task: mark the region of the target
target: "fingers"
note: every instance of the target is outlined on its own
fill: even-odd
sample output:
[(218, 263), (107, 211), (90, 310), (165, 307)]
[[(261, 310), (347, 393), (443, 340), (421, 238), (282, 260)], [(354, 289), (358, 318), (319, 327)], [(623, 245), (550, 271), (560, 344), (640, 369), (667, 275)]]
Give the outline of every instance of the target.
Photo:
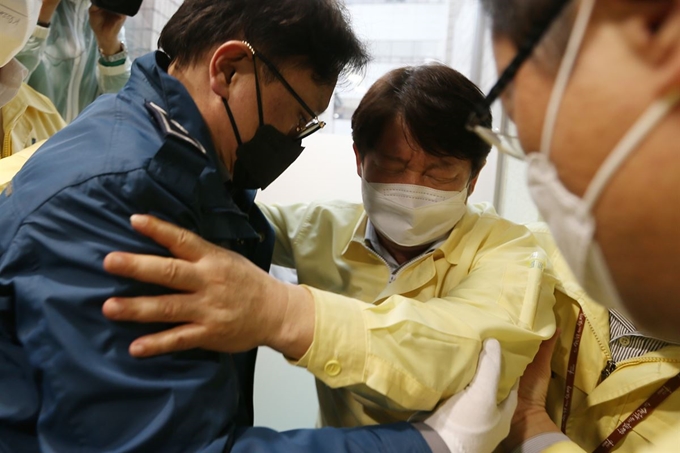
[(204, 335), (205, 328), (197, 324), (186, 324), (155, 334), (142, 337), (134, 341), (129, 348), (129, 353), (134, 357), (143, 358), (172, 352), (183, 351), (196, 348), (201, 347), (201, 339)]
[(132, 227), (137, 231), (153, 240), (168, 249), (176, 257), (190, 261), (197, 261), (215, 246), (189, 231), (149, 215), (133, 215), (130, 219)]
[(199, 321), (200, 313), (195, 309), (196, 304), (186, 302), (187, 295), (167, 295), (165, 296), (125, 298), (110, 298), (103, 304), (102, 311), (107, 318), (117, 321), (129, 321), (142, 323), (157, 322), (169, 323), (190, 322)]
[(193, 263), (171, 258), (148, 255), (140, 255), (121, 252), (111, 252), (104, 258), (103, 266), (106, 271), (113, 274), (182, 291), (193, 291), (199, 289), (202, 285), (200, 276), (196, 274)]
[(556, 343), (561, 333), (561, 329), (558, 328), (551, 338), (542, 342), (538, 352), (533, 361), (533, 363), (536, 367), (543, 368), (550, 368), (550, 364)]
[(500, 343), (495, 339), (491, 338), (484, 341), (482, 350), (480, 354), (476, 372), (470, 384), (471, 388), (479, 389), (480, 393), (488, 395), (492, 397), (495, 405), (495, 399), (501, 372), (501, 350)]

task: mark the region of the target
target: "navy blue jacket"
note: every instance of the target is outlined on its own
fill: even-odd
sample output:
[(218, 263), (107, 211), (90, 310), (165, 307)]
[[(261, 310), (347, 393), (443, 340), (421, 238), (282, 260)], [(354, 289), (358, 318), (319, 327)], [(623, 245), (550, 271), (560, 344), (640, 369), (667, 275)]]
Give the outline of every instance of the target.
[(273, 245), (272, 230), (253, 202), (254, 193), (230, 190), (228, 176), (217, 157), (208, 130), (194, 102), (179, 81), (167, 74), (167, 59), (161, 52), (144, 56), (135, 63), (130, 81), (119, 94), (103, 96), (85, 110), (73, 123), (50, 139), (27, 163), (0, 197), (0, 452), (223, 452), (235, 443), (234, 451), (429, 451), (420, 434), (407, 424), (352, 430), (324, 429), (280, 433), (258, 428), (243, 428), (252, 425), (252, 392), (255, 351), (234, 355), (194, 350), (145, 359), (133, 359), (128, 352), (130, 342), (140, 336), (166, 329), (168, 325), (111, 322), (101, 315), (101, 305), (108, 297), (163, 294), (167, 289), (110, 275), (102, 269), (104, 255), (115, 250), (168, 256), (168, 251), (130, 229), (129, 218), (132, 213), (149, 213), (195, 232), (205, 239), (243, 254), (263, 269), (268, 269)]

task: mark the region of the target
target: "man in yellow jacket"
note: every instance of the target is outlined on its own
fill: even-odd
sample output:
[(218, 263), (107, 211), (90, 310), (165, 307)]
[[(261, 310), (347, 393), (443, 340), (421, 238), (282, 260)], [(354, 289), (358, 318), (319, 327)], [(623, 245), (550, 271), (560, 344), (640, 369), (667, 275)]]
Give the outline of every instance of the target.
[[(0, 137), (2, 137), (2, 147), (0, 151), (0, 158), (6, 158), (40, 141), (45, 140), (60, 130), (66, 125), (50, 100), (36, 91), (25, 83), (21, 83), (15, 95), (4, 105), (0, 105)], [(8, 70), (7, 66), (0, 69), (0, 73)], [(14, 60), (10, 65), (19, 63)]]
[[(516, 122), (524, 152), (473, 119), (468, 126), (501, 150), (527, 159), (530, 191), (570, 269), (564, 284), (575, 278), (577, 287), (563, 287), (578, 303), (557, 300), (557, 314), (563, 330), (552, 365), (555, 377), (550, 379), (550, 347), (543, 348), (522, 379), (516, 422), (505, 446), (512, 448), (522, 441), (521, 451), (571, 452), (576, 451), (676, 451), (680, 437), (678, 394), (680, 383), (678, 356), (680, 309), (679, 302), (680, 236), (677, 229), (680, 200), (680, 160), (678, 156), (678, 108), (680, 85), (680, 16), (677, 1), (623, 2), (601, 0), (545, 1), (485, 0), (493, 20), (495, 56), (499, 67), (505, 71), (480, 108), (479, 120), (485, 108), (502, 95), (505, 107)], [(616, 324), (633, 319), (632, 330), (643, 334), (642, 340), (656, 339), (665, 345), (660, 349), (620, 362), (614, 371), (608, 366), (602, 376), (603, 355), (613, 351), (607, 341)], [(562, 413), (555, 414), (553, 391), (563, 387)], [(597, 308), (579, 296), (580, 288), (610, 311)], [(564, 438), (556, 421), (572, 440)]]
[(339, 201), (283, 206), (260, 206), (277, 233), (273, 264), (296, 269), (299, 283), (307, 285), (314, 298), (316, 309), (315, 338), (307, 351), (296, 363), (316, 375), (322, 426), (350, 427), (406, 420), (417, 410), (432, 410), (440, 401), (465, 388), (473, 375), (481, 340), (495, 337), (502, 345), (504, 371), (497, 399), (502, 401), (535, 353), (538, 342), (553, 332), (553, 278), (538, 267), (547, 264), (543, 253), (527, 229), (500, 218), (489, 204), (471, 205), (467, 202), (491, 148), (462, 127), (472, 111), (470, 106), (484, 99), (478, 88), (458, 72), (441, 64), (395, 69), (379, 79), (366, 93), (354, 114), (352, 123), (357, 172), (362, 182), (363, 205)]

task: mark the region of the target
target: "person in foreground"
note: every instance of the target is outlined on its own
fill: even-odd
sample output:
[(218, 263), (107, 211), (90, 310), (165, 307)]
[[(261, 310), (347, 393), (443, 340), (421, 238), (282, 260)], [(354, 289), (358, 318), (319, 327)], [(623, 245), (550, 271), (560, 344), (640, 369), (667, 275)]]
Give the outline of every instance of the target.
[[(679, 120), (680, 80), (680, 4), (673, 0), (649, 2), (596, 0), (552, 1), (530, 1), (484, 0), (494, 22), (494, 46), (498, 67), (507, 69), (480, 109), (480, 113), (502, 94), (505, 107), (516, 122), (522, 147), (527, 153), (530, 191), (578, 285), (572, 285), (572, 292), (582, 287), (591, 298), (609, 308), (602, 327), (602, 309), (591, 310), (588, 303), (580, 304), (588, 323), (572, 308), (564, 311), (572, 321), (562, 329), (570, 344), (560, 346), (556, 357), (564, 357), (564, 346), (578, 355), (572, 398), (552, 420), (545, 409), (546, 393), (551, 385), (550, 358), (554, 341), (546, 344), (521, 381), (519, 403), (511, 434), (504, 444), (508, 450), (561, 452), (574, 451), (675, 451), (680, 440), (679, 412), (677, 395), (680, 382), (678, 354), (680, 311), (680, 235), (678, 231), (680, 196)], [(581, 356), (592, 347), (593, 335), (605, 338), (630, 319), (643, 347), (641, 359), (635, 358), (600, 376), (601, 364), (582, 372), (583, 366), (598, 360)], [(521, 156), (523, 151), (511, 148), (511, 142), (479, 125), (479, 114), (469, 126), (504, 151)], [(557, 422), (571, 435), (581, 425), (574, 442), (563, 436)], [(596, 321), (597, 331), (578, 334), (580, 325), (589, 330)], [(607, 397), (599, 391), (610, 386), (618, 388)], [(581, 411), (590, 411), (592, 418), (585, 422)], [(659, 350), (649, 344), (648, 339), (662, 344)], [(625, 402), (614, 402), (623, 393)]]
[[(544, 254), (527, 228), (500, 218), (490, 205), (467, 203), (492, 147), (465, 129), (466, 121), (484, 95), (464, 75), (442, 64), (430, 64), (391, 70), (371, 86), (353, 115), (352, 122), (356, 168), (362, 184), (363, 204), (335, 201), (259, 206), (275, 230), (274, 264), (296, 269), (299, 282), (309, 289), (314, 299), (314, 338), (303, 357), (288, 357), (315, 375), (320, 406), (320, 421), (323, 426), (358, 426), (407, 420), (417, 410), (431, 410), (442, 400), (463, 389), (470, 382), (482, 341), (487, 338), (499, 339), (503, 353), (503, 372), (498, 398), (503, 400), (534, 355), (541, 341), (550, 337), (554, 329), (552, 310), (554, 282), (551, 270), (531, 266), (547, 264)], [(329, 369), (329, 363), (336, 363), (340, 370)]]
[[(111, 322), (102, 315), (102, 302), (114, 295), (167, 294), (168, 288), (110, 275), (100, 264), (109, 252), (122, 249), (145, 254), (165, 254), (197, 237), (183, 233), (160, 246), (131, 229), (130, 216), (138, 212), (151, 213), (194, 232), (207, 240), (208, 255), (222, 252), (255, 280), (268, 269), (273, 243), (271, 228), (253, 202), (254, 190), (274, 180), (300, 153), (299, 139), (322, 127), (317, 115), (327, 107), (336, 80), (343, 71), (361, 68), (367, 60), (338, 3), (328, 0), (250, 2), (242, 0), (186, 0), (164, 29), (159, 43), (163, 50), (137, 59), (129, 82), (119, 94), (102, 96), (86, 112), (42, 146), (0, 195), (0, 376), (0, 451), (21, 451), (203, 451), (490, 451), (504, 435), (516, 400), (511, 397), (496, 411), (496, 395), (501, 366), (499, 344), (490, 340), (482, 350), (477, 380), (417, 427), (407, 423), (350, 430), (332, 429), (278, 433), (262, 428), (252, 428), (253, 347), (264, 339), (293, 357), (299, 347), (281, 327), (287, 316), (285, 294), (267, 293), (282, 303), (262, 324), (233, 332), (218, 352), (196, 349), (140, 360), (127, 351), (134, 338), (167, 329), (168, 325)], [(131, 226), (142, 231), (159, 225), (136, 216)], [(258, 307), (243, 299), (242, 309), (258, 316)], [(206, 252), (198, 246), (187, 249), (190, 254)], [(115, 255), (106, 261), (107, 268), (115, 262)], [(105, 311), (115, 313), (114, 303)]]

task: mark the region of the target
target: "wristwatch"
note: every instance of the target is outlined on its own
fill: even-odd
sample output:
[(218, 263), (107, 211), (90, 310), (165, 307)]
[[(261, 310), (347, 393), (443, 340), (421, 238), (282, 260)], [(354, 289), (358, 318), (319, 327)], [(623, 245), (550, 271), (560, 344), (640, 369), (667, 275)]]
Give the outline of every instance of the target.
[(128, 52), (125, 43), (121, 41), (121, 50), (113, 55), (104, 55), (101, 48), (99, 50), (101, 62), (104, 64), (109, 63), (114, 63), (127, 58)]

